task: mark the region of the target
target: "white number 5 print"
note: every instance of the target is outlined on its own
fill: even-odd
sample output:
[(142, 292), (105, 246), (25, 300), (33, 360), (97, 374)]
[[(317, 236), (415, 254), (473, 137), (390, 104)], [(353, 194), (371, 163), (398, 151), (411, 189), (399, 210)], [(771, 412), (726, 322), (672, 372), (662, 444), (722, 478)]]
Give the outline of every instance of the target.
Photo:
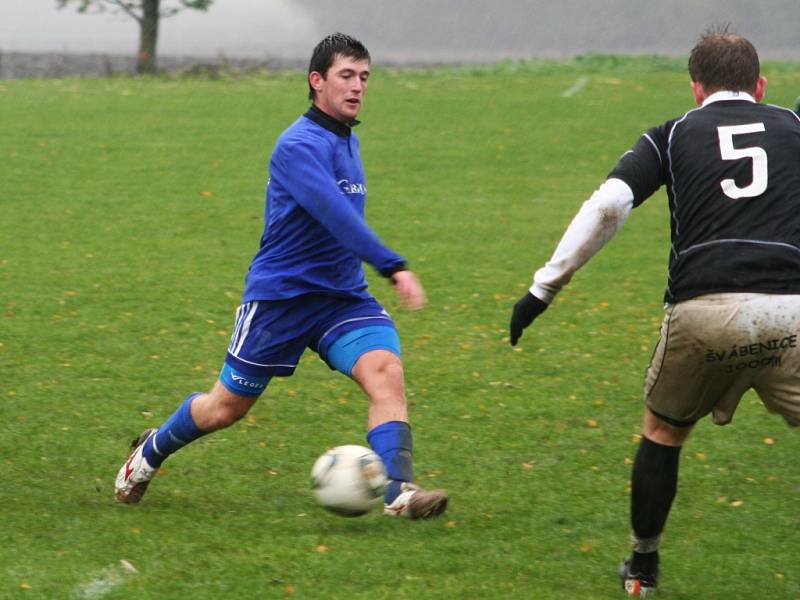
[(767, 188), (768, 177), (767, 160), (767, 155), (764, 149), (758, 146), (739, 148), (734, 148), (733, 137), (737, 135), (766, 131), (763, 123), (752, 123), (752, 124), (718, 127), (719, 145), (722, 160), (736, 160), (746, 158), (751, 158), (753, 175), (751, 183), (745, 187), (741, 188), (737, 187), (733, 179), (725, 179), (720, 182), (722, 189), (726, 196), (734, 199), (755, 197), (761, 195)]

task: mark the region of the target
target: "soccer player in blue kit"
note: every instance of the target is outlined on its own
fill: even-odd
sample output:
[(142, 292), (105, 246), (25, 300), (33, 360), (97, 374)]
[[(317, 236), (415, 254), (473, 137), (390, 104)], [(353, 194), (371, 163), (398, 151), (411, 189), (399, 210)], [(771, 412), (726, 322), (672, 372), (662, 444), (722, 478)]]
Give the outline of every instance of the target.
[(389, 482), (386, 489), (384, 514), (412, 518), (432, 518), (445, 511), (449, 497), (443, 490), (425, 490), (413, 483), (412, 434), (409, 427), (399, 337), (388, 312), (369, 294), (361, 261), (367, 262), (390, 281), (402, 304), (412, 310), (422, 309), (426, 301), (424, 290), (404, 258), (385, 246), (363, 219), (367, 188), (359, 152), (359, 141), (353, 130), (368, 85), (370, 54), (360, 41), (338, 32), (326, 37), (314, 48), (308, 69), (310, 109), (281, 134), (272, 152), (266, 198), (265, 223), (259, 249), (250, 265), (229, 348), (218, 380), (208, 393), (191, 393), (161, 427), (144, 431), (132, 444), (132, 452), (119, 471), (115, 486), (115, 498), (122, 503), (138, 503), (161, 464), (170, 454), (210, 432), (230, 426), (244, 416), (267, 387), (271, 378), (292, 375), (305, 348), (313, 349), (330, 367), (356, 380), (369, 399), (367, 440), (386, 465)]
[(800, 117), (787, 108), (761, 103), (766, 87), (756, 50), (747, 39), (724, 28), (707, 31), (692, 49), (688, 63), (692, 91), (697, 107), (644, 133), (575, 216), (548, 262), (535, 272), (531, 289), (514, 306), (510, 323), (510, 343), (515, 346), (526, 328), (543, 313), (574, 274), (615, 235), (634, 209), (665, 185), (670, 209), (671, 242), (661, 335), (645, 377), (643, 433), (632, 468), (630, 509), (632, 553), (618, 570), (624, 591), (632, 597), (654, 596), (659, 585), (661, 537), (677, 491), (680, 451), (697, 421), (710, 414), (715, 425), (729, 424), (745, 391), (755, 390), (768, 410), (780, 414), (790, 426), (800, 426), (800, 346), (797, 341), (800, 324)]

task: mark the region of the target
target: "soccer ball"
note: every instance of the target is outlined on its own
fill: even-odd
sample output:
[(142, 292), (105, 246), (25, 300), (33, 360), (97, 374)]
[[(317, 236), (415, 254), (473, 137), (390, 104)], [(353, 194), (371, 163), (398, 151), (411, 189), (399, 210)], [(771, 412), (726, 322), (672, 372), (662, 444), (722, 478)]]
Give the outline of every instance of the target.
[(356, 445), (344, 445), (328, 450), (317, 459), (311, 470), (311, 487), (318, 502), (326, 509), (338, 515), (352, 517), (359, 516), (367, 513), (382, 503), (384, 491), (387, 481), (385, 469), (380, 457), (368, 448)]

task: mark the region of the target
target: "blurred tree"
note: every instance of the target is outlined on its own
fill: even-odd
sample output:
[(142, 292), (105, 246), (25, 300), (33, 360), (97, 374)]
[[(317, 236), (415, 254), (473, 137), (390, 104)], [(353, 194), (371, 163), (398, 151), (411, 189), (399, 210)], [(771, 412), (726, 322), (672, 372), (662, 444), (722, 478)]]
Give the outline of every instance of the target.
[(110, 7), (126, 14), (138, 22), (140, 30), (140, 37), (139, 50), (137, 56), (136, 70), (138, 74), (153, 73), (157, 71), (156, 49), (157, 45), (159, 20), (176, 14), (185, 9), (207, 10), (214, 0), (152, 0), (56, 0), (58, 7), (62, 8), (70, 4), (77, 5), (78, 12), (86, 13), (92, 10), (102, 11)]

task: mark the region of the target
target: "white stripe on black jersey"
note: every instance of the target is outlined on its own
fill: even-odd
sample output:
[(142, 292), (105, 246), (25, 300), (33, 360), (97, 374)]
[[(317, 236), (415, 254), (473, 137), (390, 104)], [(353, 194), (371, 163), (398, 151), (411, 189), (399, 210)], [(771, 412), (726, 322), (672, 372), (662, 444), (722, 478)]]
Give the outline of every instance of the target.
[(623, 156), (609, 176), (625, 181), (633, 190), (635, 207), (639, 205), (663, 185), (667, 186), (671, 218), (671, 247), (666, 301), (675, 302), (703, 294), (721, 292), (800, 293), (800, 119), (790, 110), (754, 102), (749, 95), (720, 92), (709, 98), (704, 105), (645, 133), (633, 148)]

